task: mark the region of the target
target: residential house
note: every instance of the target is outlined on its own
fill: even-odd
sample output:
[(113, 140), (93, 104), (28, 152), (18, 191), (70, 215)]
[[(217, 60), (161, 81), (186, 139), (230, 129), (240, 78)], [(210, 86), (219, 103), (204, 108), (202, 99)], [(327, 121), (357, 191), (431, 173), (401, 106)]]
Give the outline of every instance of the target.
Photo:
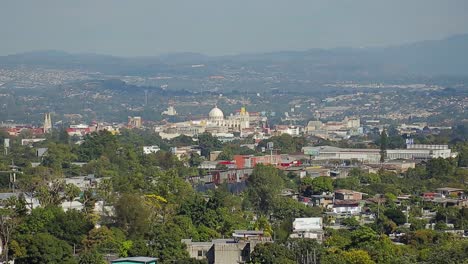
[(265, 237), (263, 231), (237, 230), (232, 235), (234, 236), (230, 239), (216, 239), (209, 242), (194, 242), (190, 239), (184, 239), (181, 241), (187, 245), (187, 251), (190, 257), (201, 260), (202, 259), (206, 259), (209, 264), (228, 264), (247, 263), (250, 259), (251, 254), (257, 244), (272, 242), (271, 237)]
[(345, 189), (337, 189), (339, 190), (335, 190), (335, 199), (338, 200), (358, 200), (356, 201), (362, 200), (362, 197), (363, 193)]
[(460, 197), (463, 193), (464, 190), (463, 189), (455, 188), (445, 187), (443, 188), (438, 188), (436, 189), (437, 193), (438, 193), (445, 197)]
[(289, 236), (292, 238), (302, 238), (315, 239), (321, 242), (323, 239), (324, 232), (323, 229), (323, 221), (322, 217), (312, 217), (310, 218), (296, 218), (293, 222), (293, 227), (292, 234)]
[(334, 204), (333, 205), (333, 213), (341, 215), (357, 215), (361, 213), (362, 209), (362, 207), (359, 201), (353, 200), (335, 200)]

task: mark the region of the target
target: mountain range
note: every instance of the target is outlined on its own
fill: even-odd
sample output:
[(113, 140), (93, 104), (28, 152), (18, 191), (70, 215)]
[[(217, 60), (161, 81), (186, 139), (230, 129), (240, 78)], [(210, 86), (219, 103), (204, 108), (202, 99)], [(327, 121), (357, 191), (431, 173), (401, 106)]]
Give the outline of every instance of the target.
[[(384, 78), (418, 76), (428, 77), (439, 76), (468, 76), (468, 34), (453, 36), (445, 39), (425, 41), (402, 45), (386, 47), (353, 48), (315, 49), (303, 51), (284, 51), (255, 54), (245, 54), (225, 56), (207, 56), (195, 53), (183, 53), (169, 54), (153, 57), (139, 57), (129, 58), (96, 54), (74, 54), (61, 51), (36, 51), (4, 56), (0, 56), (0, 67), (16, 67), (20, 66), (43, 67), (58, 69), (78, 69), (109, 74), (152, 76), (165, 74), (176, 75), (189, 75), (204, 76), (224, 74), (223, 69), (241, 69), (248, 67), (258, 72), (266, 73), (270, 71), (291, 74), (299, 78), (336, 79)], [(203, 65), (203, 67), (192, 67), (192, 65)]]

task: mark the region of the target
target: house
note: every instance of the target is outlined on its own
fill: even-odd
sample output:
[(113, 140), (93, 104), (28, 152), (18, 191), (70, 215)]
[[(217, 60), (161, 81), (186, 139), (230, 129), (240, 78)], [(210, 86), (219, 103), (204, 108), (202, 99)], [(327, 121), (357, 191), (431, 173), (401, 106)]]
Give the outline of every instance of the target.
[(337, 189), (339, 190), (335, 190), (335, 199), (338, 200), (358, 200), (356, 201), (362, 200), (362, 197), (363, 193), (345, 189)]
[(78, 187), (81, 189), (79, 190), (84, 190), (88, 189), (92, 187), (96, 187), (97, 186), (99, 182), (101, 182), (103, 178), (95, 178), (95, 174), (89, 174), (86, 176), (78, 176), (65, 178), (65, 184), (73, 184)]
[(296, 218), (293, 222), (293, 229), (290, 238), (302, 238), (315, 239), (321, 242), (323, 239), (324, 232), (323, 229), (323, 221), (322, 217), (312, 217), (310, 218)]
[(3, 208), (5, 202), (13, 196), (19, 199), (20, 195), (24, 195), (24, 196), (26, 203), (28, 209), (33, 209), (39, 207), (40, 205), (39, 201), (36, 198), (25, 193), (14, 192), (16, 193), (0, 193), (0, 208)]
[(121, 258), (111, 261), (111, 264), (118, 264), (116, 263), (123, 264), (157, 264), (157, 258), (149, 257), (129, 257), (125, 258)]
[(189, 255), (191, 257), (199, 260), (206, 259), (209, 264), (226, 264), (245, 263), (250, 260), (250, 255), (257, 244), (272, 242), (271, 237), (265, 237), (263, 231), (241, 230), (236, 230), (232, 235), (234, 236), (230, 239), (216, 239), (209, 242), (194, 242), (190, 239), (183, 239), (182, 242), (186, 244)]
[(425, 192), (421, 195), (424, 200), (433, 200), (435, 198), (441, 198), (441, 194), (433, 192)]
[(333, 204), (333, 195), (329, 194), (321, 194), (319, 195), (311, 195), (311, 197), (310, 204), (311, 202), (313, 206), (316, 206), (325, 208), (329, 208), (329, 206)]
[(343, 215), (356, 215), (361, 213), (362, 209), (362, 207), (358, 201), (354, 200), (335, 200), (334, 204), (333, 205), (333, 213)]
[(463, 193), (463, 189), (455, 188), (446, 187), (442, 188), (438, 188), (436, 189), (437, 193), (438, 193), (445, 197), (450, 196), (458, 197), (462, 195)]

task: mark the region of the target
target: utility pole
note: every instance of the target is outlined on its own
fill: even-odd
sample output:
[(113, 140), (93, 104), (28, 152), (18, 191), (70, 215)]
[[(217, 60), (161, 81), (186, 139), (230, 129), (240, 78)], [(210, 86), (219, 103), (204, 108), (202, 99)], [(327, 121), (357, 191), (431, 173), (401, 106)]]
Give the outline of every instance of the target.
[(317, 264), (316, 254), (316, 250), (314, 247), (313, 252), (314, 264)]

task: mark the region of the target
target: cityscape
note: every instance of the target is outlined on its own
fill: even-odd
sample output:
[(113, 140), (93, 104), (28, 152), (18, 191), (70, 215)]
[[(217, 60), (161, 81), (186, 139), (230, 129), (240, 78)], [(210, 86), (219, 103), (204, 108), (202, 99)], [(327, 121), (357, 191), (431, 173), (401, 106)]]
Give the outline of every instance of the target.
[[(421, 5), (427, 14), (406, 15), (418, 11), (417, 3), (371, 3), (366, 0), (356, 1), (355, 6), (320, 1), (289, 6), (261, 0), (245, 12), (245, 3), (186, 3), (204, 18), (183, 23), (185, 11), (174, 12), (182, 4), (121, 1), (116, 3), (105, 1), (109, 6), (83, 1), (83, 7), (46, 0), (43, 6), (4, 4), (11, 12), (0, 11), (0, 23), (35, 6), (59, 24), (37, 20), (37, 24), (52, 26), (57, 38), (34, 42), (35, 22), (13, 23), (10, 31), (0, 29), (8, 39), (0, 54), (0, 263), (137, 264), (191, 263), (200, 264), (279, 264), (468, 263), (468, 27), (465, 3), (457, 0)], [(310, 27), (319, 14), (312, 7), (335, 17), (349, 8), (364, 17), (346, 16), (350, 24), (359, 22), (362, 28), (345, 27), (341, 17), (324, 25), (324, 33)], [(400, 11), (404, 20), (372, 26), (365, 16), (380, 9)], [(443, 20), (431, 34), (418, 21)], [(266, 31), (254, 32), (256, 42), (242, 42), (261, 21)], [(80, 23), (70, 20), (84, 9), (89, 11)], [(389, 40), (379, 25), (387, 25)], [(190, 36), (190, 41), (181, 41), (179, 34)], [(217, 23), (233, 32), (219, 31)], [(43, 35), (51, 37), (49, 30), (43, 27)], [(113, 30), (101, 28), (111, 22)], [(336, 29), (351, 31), (340, 35)], [(143, 21), (168, 25), (149, 25)], [(271, 8), (269, 16), (262, 8)], [(373, 42), (374, 36), (383, 42)]]

